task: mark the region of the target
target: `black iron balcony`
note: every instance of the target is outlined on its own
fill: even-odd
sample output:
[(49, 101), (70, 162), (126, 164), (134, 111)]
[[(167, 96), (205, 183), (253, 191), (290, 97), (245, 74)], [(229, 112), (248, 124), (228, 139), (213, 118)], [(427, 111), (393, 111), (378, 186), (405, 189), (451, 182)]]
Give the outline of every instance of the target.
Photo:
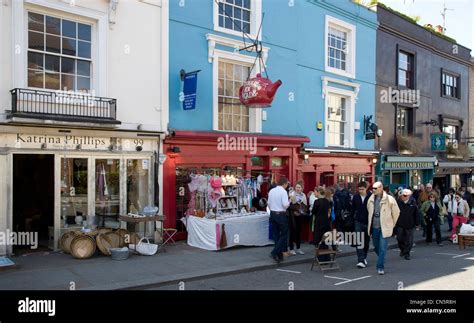
[(10, 112), (10, 117), (41, 119), (74, 122), (86, 122), (116, 124), (122, 123), (116, 119), (116, 99), (92, 96), (91, 94), (87, 93), (64, 91), (54, 91), (25, 89), (15, 88), (10, 91), (12, 96), (12, 108)]

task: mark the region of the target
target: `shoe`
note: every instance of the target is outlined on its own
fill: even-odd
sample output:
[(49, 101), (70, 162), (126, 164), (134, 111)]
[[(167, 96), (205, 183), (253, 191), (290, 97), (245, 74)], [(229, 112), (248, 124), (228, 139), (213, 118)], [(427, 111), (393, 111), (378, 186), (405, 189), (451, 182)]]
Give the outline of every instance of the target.
[(414, 241), (412, 247), (415, 247), (416, 245), (416, 243)]
[(443, 247), (443, 244), (442, 243), (438, 243), (439, 248), (440, 247)]
[(408, 254), (404, 256), (405, 260), (410, 260), (411, 259), (409, 255)]
[(377, 273), (380, 275), (384, 275), (384, 270), (382, 269), (377, 269)]
[(278, 256), (273, 256), (275, 255), (270, 254), (270, 256), (276, 263), (280, 263), (281, 260), (280, 259)]
[(359, 268), (365, 268), (366, 266), (363, 262), (359, 262), (359, 264), (358, 262), (356, 266)]
[(405, 256), (404, 255), (403, 251), (400, 251), (399, 256), (401, 257)]
[(364, 263), (367, 267), (368, 263), (366, 259), (365, 260), (364, 258)]
[(279, 254), (281, 255), (277, 255), (279, 256), (277, 257), (279, 261), (280, 262), (284, 260), (284, 258), (283, 254)]
[(292, 255), (296, 255), (296, 252), (294, 250), (290, 250), (289, 249), (288, 254)]
[(302, 255), (306, 254), (300, 249), (297, 249), (296, 252), (296, 254)]

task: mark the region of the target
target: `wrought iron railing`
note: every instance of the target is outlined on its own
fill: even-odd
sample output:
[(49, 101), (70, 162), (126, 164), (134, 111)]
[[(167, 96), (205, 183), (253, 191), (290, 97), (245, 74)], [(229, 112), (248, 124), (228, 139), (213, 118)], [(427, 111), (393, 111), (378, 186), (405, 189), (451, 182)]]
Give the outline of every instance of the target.
[(117, 108), (116, 99), (92, 96), (88, 93), (64, 91), (54, 91), (26, 89), (15, 88), (10, 91), (12, 96), (12, 107), (11, 112), (13, 116), (23, 116), (46, 119), (64, 118), (71, 119), (84, 119), (101, 121), (105, 120), (116, 121), (116, 110)]

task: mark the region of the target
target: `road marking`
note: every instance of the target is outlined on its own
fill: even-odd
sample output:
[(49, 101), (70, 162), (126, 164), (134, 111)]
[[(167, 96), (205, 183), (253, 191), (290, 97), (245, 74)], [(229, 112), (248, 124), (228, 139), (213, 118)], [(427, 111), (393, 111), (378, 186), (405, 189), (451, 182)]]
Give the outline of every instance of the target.
[(335, 286), (351, 282), (367, 278), (371, 277), (371, 275), (367, 275), (369, 276), (365, 276), (349, 280), (342, 282), (341, 282), (334, 284)]
[(463, 256), (470, 255), (470, 253), (466, 253), (466, 254), (459, 255), (452, 257), (455, 258), (462, 257)]
[(347, 281), (350, 281), (350, 279), (342, 278), (338, 277), (330, 276), (325, 275), (324, 277), (329, 278), (339, 279)]
[(286, 272), (292, 273), (301, 274), (301, 272), (289, 270), (280, 269), (276, 269), (277, 271)]
[(445, 253), (435, 253), (437, 254), (444, 255), (456, 256), (459, 254)]

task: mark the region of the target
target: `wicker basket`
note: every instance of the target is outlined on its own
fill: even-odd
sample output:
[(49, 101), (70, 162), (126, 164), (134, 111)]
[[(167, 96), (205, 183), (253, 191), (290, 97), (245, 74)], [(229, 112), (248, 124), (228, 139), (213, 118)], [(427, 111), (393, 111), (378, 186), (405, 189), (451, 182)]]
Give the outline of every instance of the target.
[[(150, 256), (156, 254), (157, 250), (158, 250), (158, 246), (157, 244), (153, 244), (149, 242), (148, 238), (142, 238), (136, 246), (136, 251), (142, 255), (145, 255)], [(146, 239), (146, 243), (144, 242)]]
[(119, 240), (119, 246), (120, 248), (124, 247), (129, 243), (126, 243), (126, 240), (127, 238), (130, 239), (130, 234), (128, 230), (124, 229), (118, 229), (116, 232), (116, 234), (118, 234), (120, 239)]
[(96, 243), (93, 237), (86, 234), (82, 234), (80, 235), (76, 235), (73, 239), (70, 245), (71, 253), (75, 258), (79, 259), (83, 259), (90, 258), (95, 253), (96, 249)]
[(109, 232), (104, 234), (99, 234), (97, 237), (97, 246), (102, 253), (107, 256), (111, 256), (110, 248), (118, 248), (120, 243), (120, 235), (114, 232)]
[(129, 249), (126, 247), (122, 247), (124, 248), (110, 248), (111, 256), (112, 260), (125, 260), (129, 258)]
[(63, 251), (64, 253), (69, 254), (71, 253), (71, 248), (70, 248), (72, 240), (78, 235), (80, 235), (81, 234), (76, 231), (68, 231), (63, 234), (60, 239), (60, 247)]

